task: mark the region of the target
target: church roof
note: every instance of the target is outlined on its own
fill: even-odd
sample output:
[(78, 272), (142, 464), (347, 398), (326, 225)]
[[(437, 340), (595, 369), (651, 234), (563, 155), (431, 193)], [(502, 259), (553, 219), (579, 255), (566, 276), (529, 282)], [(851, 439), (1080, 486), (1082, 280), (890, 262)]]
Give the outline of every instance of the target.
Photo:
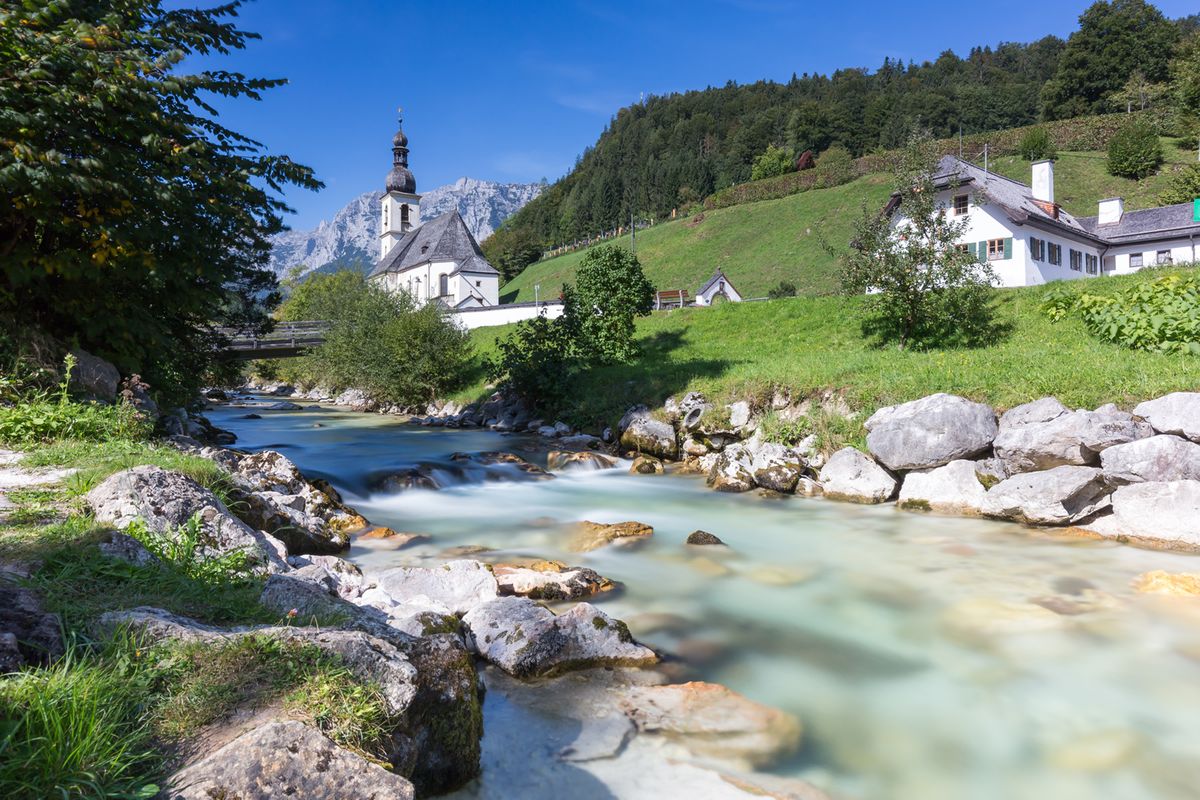
[(454, 262), (457, 266), (452, 274), (464, 273), (498, 275), (498, 271), (487, 261), (474, 238), (457, 210), (451, 210), (408, 232), (376, 265), (369, 277), (391, 272), (400, 272), (431, 262)]

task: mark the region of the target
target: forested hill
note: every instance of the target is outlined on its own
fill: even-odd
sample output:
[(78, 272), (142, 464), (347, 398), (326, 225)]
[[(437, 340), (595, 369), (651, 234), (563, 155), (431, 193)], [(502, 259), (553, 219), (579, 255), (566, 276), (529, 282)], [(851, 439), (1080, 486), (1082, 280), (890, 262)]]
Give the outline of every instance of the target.
[(829, 75), (801, 74), (784, 83), (762, 81), (649, 98), (617, 112), (594, 146), (585, 151), (571, 171), (509, 220), (486, 249), (510, 276), (548, 247), (628, 223), (631, 213), (657, 219), (723, 188), (750, 179), (752, 164), (771, 144), (793, 155), (840, 145), (854, 155), (897, 146), (918, 125), (941, 137), (1003, 129), (1053, 119), (1115, 110), (1132, 75), (1152, 88), (1166, 81), (1175, 42), (1195, 26), (1196, 18), (1172, 22), (1143, 0), (1096, 2), (1080, 17), (1081, 27), (1066, 41), (1050, 35), (1029, 44), (1010, 43), (973, 48), (964, 59), (948, 50), (929, 63), (907, 64), (886, 60), (878, 70), (846, 68)]

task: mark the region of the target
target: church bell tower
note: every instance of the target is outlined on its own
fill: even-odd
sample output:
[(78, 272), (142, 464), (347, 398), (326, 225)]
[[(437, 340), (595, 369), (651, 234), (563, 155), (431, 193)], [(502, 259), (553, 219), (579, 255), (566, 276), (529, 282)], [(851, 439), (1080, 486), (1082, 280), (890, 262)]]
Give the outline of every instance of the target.
[(393, 139), (393, 166), (386, 179), (385, 188), (386, 193), (381, 202), (381, 242), (380, 259), (384, 258), (392, 248), (410, 231), (419, 226), (419, 211), (420, 195), (416, 194), (415, 178), (408, 167), (408, 140), (402, 129), (401, 117), (398, 130)]

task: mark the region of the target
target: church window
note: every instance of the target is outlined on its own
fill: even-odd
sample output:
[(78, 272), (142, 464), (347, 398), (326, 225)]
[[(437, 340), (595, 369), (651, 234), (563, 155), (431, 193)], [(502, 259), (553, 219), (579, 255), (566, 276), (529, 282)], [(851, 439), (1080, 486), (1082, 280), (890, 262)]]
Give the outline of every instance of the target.
[(439, 294), (442, 296), (448, 295), (449, 291), (448, 276), (444, 274), (439, 277)]
[(407, 226), (409, 219), (409, 209), (408, 205), (401, 205), (401, 222), (402, 226)]
[(476, 280), (475, 282), (475, 286), (477, 287), (481, 287), (481, 280)]

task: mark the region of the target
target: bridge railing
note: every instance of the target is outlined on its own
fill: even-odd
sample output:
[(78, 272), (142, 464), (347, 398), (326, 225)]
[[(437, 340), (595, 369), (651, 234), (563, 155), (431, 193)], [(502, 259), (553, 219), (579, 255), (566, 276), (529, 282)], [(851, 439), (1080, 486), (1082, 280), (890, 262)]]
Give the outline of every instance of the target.
[(227, 351), (236, 356), (244, 358), (251, 358), (285, 353), (292, 354), (318, 346), (324, 342), (329, 323), (324, 321), (279, 322), (271, 332), (263, 334), (257, 334), (238, 329), (228, 328), (219, 329), (230, 341)]

